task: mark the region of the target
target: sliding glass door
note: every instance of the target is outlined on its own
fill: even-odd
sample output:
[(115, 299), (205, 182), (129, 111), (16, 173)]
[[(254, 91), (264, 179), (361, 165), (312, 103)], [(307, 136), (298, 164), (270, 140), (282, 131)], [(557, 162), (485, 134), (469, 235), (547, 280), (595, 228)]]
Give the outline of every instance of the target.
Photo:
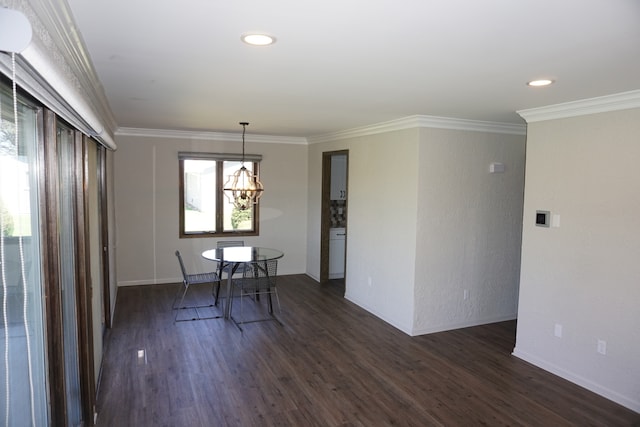
[(105, 208), (104, 149), (61, 120), (57, 115), (26, 96), (13, 97), (11, 85), (0, 75), (0, 426), (93, 426), (97, 388), (103, 351), (102, 342), (105, 325), (105, 272), (108, 262), (103, 237), (106, 233), (102, 213)]
[(76, 225), (78, 221), (76, 214), (76, 200), (75, 195), (76, 181), (74, 131), (58, 123), (56, 131), (57, 147), (58, 201), (58, 227), (59, 263), (60, 279), (62, 298), (63, 343), (67, 422), (67, 426), (80, 426), (82, 419), (80, 377), (79, 370), (78, 320), (77, 307), (78, 296), (77, 291), (78, 286), (76, 261), (78, 257), (76, 253)]
[(93, 390), (97, 391), (97, 382), (100, 372), (103, 349), (103, 338), (106, 326), (104, 303), (104, 282), (103, 277), (104, 267), (102, 263), (103, 259), (104, 245), (102, 236), (101, 195), (102, 190), (100, 186), (101, 166), (101, 157), (103, 153), (95, 143), (86, 141), (86, 162), (85, 186), (87, 195), (85, 204), (88, 228), (88, 248), (90, 255), (89, 270), (92, 326), (91, 333), (93, 338), (94, 374)]
[(39, 172), (42, 166), (38, 160), (38, 120), (39, 110), (33, 106), (18, 101), (14, 103), (12, 94), (6, 86), (0, 85), (0, 343), (0, 423), (5, 426), (49, 426), (47, 394), (43, 309), (43, 273), (41, 269), (41, 239), (39, 216)]

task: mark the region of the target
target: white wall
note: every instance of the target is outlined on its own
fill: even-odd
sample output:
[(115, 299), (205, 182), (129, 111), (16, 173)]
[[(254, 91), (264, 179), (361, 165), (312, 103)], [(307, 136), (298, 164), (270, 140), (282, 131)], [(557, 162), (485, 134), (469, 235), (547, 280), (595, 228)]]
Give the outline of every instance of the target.
[(320, 206), (321, 198), (322, 152), (349, 149), (347, 238), (346, 285), (345, 297), (403, 331), (411, 333), (413, 318), (413, 292), (415, 249), (417, 174), (417, 141), (418, 129), (414, 128), (311, 145), (309, 151), (310, 212), (309, 229), (309, 244), (308, 275), (319, 277)]
[[(513, 319), (517, 313), (524, 178), (525, 137), (520, 135), (425, 128), (421, 130), (419, 157), (420, 169), (416, 261), (414, 335)], [(504, 173), (490, 173), (489, 166), (496, 161), (506, 166)], [(469, 298), (464, 299), (466, 289)]]
[(346, 286), (345, 297), (407, 333), (411, 333), (413, 325), (413, 293), (414, 283), (418, 172), (417, 156), (418, 150), (418, 128), (385, 133), (355, 139), (349, 148), (349, 159)]
[[(528, 127), (527, 158), (520, 295), (517, 338), (515, 355), (640, 412), (640, 108), (530, 123)], [(560, 217), (559, 227), (543, 228), (534, 226), (534, 216), (537, 209), (548, 210)], [(598, 339), (607, 342), (606, 356), (596, 352)], [(555, 324), (562, 325), (562, 338), (554, 337)]]
[[(412, 335), (501, 320), (516, 318), (524, 170), (524, 136), (520, 135), (416, 127), (411, 129), (393, 131), (314, 144), (309, 148), (309, 208), (307, 273), (313, 277), (319, 276), (319, 255), (322, 152), (349, 149), (346, 297), (401, 330)], [(490, 162), (502, 162), (508, 167), (504, 174), (489, 175)], [(463, 288), (470, 288), (470, 300), (462, 304)]]
[[(118, 282), (119, 286), (143, 284), (168, 283), (181, 281), (179, 266), (174, 253), (177, 248), (182, 252), (188, 270), (195, 272), (211, 270), (213, 263), (201, 258), (201, 252), (215, 246), (217, 238), (179, 238), (179, 176), (177, 155), (179, 151), (240, 153), (242, 143), (171, 137), (129, 136), (121, 135), (117, 137), (118, 149), (114, 155)], [(266, 189), (260, 201), (260, 236), (242, 238), (247, 244), (281, 249), (286, 254), (279, 264), (279, 274), (300, 274), (306, 270), (307, 168), (307, 147), (303, 145), (271, 143), (253, 143), (247, 138), (246, 153), (264, 155), (260, 167), (260, 177)]]

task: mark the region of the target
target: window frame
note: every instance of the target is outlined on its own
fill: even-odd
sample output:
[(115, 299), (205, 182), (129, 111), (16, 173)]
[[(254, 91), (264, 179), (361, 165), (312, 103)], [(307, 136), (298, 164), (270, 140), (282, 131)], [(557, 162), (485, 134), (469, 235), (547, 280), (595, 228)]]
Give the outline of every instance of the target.
[[(228, 198), (225, 196), (223, 188), (228, 179), (224, 174), (224, 162), (239, 162), (243, 160), (241, 154), (208, 153), (178, 152), (179, 172), (179, 238), (208, 238), (236, 236), (259, 236), (259, 201), (252, 206), (252, 230), (224, 231), (224, 217), (223, 206), (228, 203)], [(216, 213), (215, 225), (216, 231), (212, 232), (208, 231), (185, 232), (185, 185), (184, 160), (207, 160), (216, 162), (216, 194), (215, 201), (216, 205), (215, 209)], [(253, 172), (256, 176), (259, 176), (259, 166), (262, 156), (256, 155), (244, 154), (244, 161), (246, 165), (251, 164)]]

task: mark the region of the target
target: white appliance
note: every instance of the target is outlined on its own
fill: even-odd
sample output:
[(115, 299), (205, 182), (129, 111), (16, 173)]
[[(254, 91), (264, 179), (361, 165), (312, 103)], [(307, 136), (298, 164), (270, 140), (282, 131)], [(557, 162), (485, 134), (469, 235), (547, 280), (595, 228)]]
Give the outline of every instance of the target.
[(344, 278), (345, 254), (346, 232), (346, 228), (330, 228), (329, 249), (329, 279), (335, 279)]

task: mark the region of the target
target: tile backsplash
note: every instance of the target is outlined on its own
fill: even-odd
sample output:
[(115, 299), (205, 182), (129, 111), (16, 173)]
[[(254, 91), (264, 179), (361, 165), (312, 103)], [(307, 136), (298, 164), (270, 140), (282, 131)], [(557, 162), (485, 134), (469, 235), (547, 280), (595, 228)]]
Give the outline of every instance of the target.
[(330, 222), (332, 228), (342, 227), (346, 227), (347, 211), (346, 200), (330, 200)]

